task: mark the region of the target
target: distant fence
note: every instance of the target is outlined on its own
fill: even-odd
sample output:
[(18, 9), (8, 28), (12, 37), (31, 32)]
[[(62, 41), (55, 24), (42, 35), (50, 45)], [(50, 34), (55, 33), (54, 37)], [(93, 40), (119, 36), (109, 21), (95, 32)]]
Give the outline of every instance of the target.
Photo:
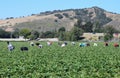
[[(0, 38), (0, 41), (29, 41), (29, 39), (17, 38)], [(58, 38), (40, 38), (39, 41), (54, 41), (52, 42), (56, 41), (60, 41), (59, 40)]]
[(57, 38), (40, 38), (39, 42), (40, 41), (59, 41), (59, 39)]
[(16, 38), (0, 38), (0, 41), (28, 41), (28, 39), (24, 39)]

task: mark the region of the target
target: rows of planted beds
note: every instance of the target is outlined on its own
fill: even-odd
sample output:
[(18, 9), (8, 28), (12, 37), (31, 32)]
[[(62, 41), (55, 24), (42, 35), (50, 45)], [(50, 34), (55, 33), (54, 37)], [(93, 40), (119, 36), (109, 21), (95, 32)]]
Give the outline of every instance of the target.
[[(58, 46), (57, 43), (53, 43), (53, 45), (51, 46), (47, 46), (45, 41), (40, 43), (43, 44), (43, 48), (39, 48), (36, 46), (29, 46), (29, 42), (10, 42), (15, 46), (15, 50), (11, 51), (13, 52), (8, 51), (6, 42), (0, 42), (0, 78), (120, 78), (120, 47), (116, 48), (112, 46), (112, 42), (109, 47), (104, 47), (102, 42), (97, 44), (99, 45), (95, 47), (92, 46), (88, 47), (79, 47), (79, 43), (78, 43), (74, 46), (70, 44), (70, 41), (67, 46), (63, 47)], [(27, 46), (29, 49), (29, 51), (22, 52), (20, 49), (21, 46)]]

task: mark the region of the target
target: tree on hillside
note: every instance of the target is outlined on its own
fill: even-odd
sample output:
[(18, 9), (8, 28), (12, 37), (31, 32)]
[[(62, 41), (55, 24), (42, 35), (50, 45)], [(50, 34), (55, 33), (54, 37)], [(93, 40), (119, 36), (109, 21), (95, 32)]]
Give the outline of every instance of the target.
[(45, 32), (41, 32), (40, 35), (41, 38), (54, 38), (55, 34), (56, 33), (51, 31), (47, 31)]
[(58, 32), (65, 32), (66, 31), (65, 27), (62, 27), (58, 29)]
[(93, 32), (93, 23), (89, 22), (86, 23), (86, 24), (81, 27), (84, 31), (85, 32)]
[(25, 28), (20, 30), (20, 35), (24, 36), (24, 38), (28, 38), (28, 37), (31, 33), (31, 31), (29, 29)]
[(71, 41), (76, 41), (80, 40), (80, 36), (82, 35), (84, 31), (80, 28), (79, 27), (75, 27), (71, 29), (73, 30), (70, 31), (71, 36), (70, 34)]
[(7, 32), (2, 29), (0, 29), (0, 38), (10, 38), (10, 32)]
[(62, 27), (58, 29), (59, 40), (65, 40), (65, 31), (66, 31), (65, 27)]
[(93, 23), (93, 32), (96, 33), (96, 32), (99, 33), (103, 32), (103, 27), (99, 25), (101, 24), (97, 21)]
[(119, 32), (112, 26), (106, 26), (104, 29), (105, 36), (104, 37), (104, 41), (107, 41), (112, 39), (113, 38), (113, 34), (117, 32)]
[(20, 32), (20, 30), (19, 29), (15, 29), (13, 33), (13, 38), (19, 38)]
[(83, 20), (79, 19), (78, 18), (77, 23), (76, 22), (74, 26), (81, 28), (82, 26), (82, 21)]
[(56, 14), (54, 15), (60, 19), (62, 19), (64, 17), (60, 14)]
[(29, 35), (29, 38), (32, 40), (34, 40), (38, 38), (40, 34), (38, 31), (33, 31), (35, 30), (31, 31), (31, 35)]
[(78, 19), (77, 23), (73, 26), (83, 29), (81, 30), (84, 30), (84, 32), (93, 32), (93, 23), (90, 22), (90, 21), (84, 24), (83, 26), (82, 21), (81, 19)]
[(67, 13), (63, 13), (63, 14), (67, 19), (69, 16), (69, 14)]

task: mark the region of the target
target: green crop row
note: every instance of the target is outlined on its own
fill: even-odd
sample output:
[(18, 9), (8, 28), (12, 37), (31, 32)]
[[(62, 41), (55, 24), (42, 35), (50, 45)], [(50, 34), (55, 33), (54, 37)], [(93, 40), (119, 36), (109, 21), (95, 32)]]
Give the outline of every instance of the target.
[[(98, 46), (94, 47), (93, 46), (87, 47), (79, 47), (79, 43), (78, 43), (74, 46), (73, 46), (69, 43), (67, 46), (63, 47), (58, 46), (57, 43), (53, 43), (53, 45), (51, 46), (47, 46), (45, 42), (40, 43), (43, 44), (43, 48), (39, 48), (36, 46), (29, 46), (29, 42), (10, 42), (15, 46), (15, 50), (11, 51), (13, 52), (8, 51), (6, 42), (0, 42), (0, 78), (120, 78), (120, 56), (119, 58), (120, 52), (120, 47), (116, 48), (112, 46), (112, 42), (110, 46), (106, 47), (103, 46), (103, 43), (98, 43)], [(21, 46), (27, 46), (29, 49), (29, 51), (22, 52), (20, 49)]]

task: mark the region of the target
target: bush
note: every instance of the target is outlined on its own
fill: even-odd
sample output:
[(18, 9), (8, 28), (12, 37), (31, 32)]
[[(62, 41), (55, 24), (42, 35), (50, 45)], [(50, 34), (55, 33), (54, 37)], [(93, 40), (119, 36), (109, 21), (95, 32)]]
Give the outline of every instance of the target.
[(66, 18), (69, 17), (68, 13), (63, 13), (63, 14)]
[(62, 19), (64, 17), (60, 14), (56, 14), (54, 15), (60, 19)]

